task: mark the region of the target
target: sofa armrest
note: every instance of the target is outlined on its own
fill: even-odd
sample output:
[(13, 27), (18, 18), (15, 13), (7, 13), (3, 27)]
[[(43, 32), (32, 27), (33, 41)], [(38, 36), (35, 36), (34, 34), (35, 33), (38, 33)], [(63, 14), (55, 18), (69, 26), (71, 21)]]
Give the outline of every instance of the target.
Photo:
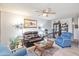
[(12, 53), (12, 56), (23, 56), (27, 54), (26, 48), (18, 48), (20, 49), (16, 49), (16, 51)]
[(71, 39), (67, 38), (62, 39), (65, 40), (70, 40), (71, 42)]

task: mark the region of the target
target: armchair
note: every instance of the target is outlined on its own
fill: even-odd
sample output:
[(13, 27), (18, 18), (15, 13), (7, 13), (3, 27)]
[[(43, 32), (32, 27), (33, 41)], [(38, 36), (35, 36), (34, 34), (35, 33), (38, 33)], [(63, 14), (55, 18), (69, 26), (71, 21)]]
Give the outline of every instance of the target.
[(68, 32), (62, 32), (60, 36), (56, 37), (55, 43), (63, 48), (67, 47), (71, 47), (71, 42), (72, 34)]

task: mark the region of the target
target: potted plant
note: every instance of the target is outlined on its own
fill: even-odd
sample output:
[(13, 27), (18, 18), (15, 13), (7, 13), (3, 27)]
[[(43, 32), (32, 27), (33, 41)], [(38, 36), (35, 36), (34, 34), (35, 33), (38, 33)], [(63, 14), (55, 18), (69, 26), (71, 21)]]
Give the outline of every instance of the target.
[(12, 50), (16, 48), (18, 39), (17, 38), (17, 37), (13, 39), (10, 39), (10, 49)]

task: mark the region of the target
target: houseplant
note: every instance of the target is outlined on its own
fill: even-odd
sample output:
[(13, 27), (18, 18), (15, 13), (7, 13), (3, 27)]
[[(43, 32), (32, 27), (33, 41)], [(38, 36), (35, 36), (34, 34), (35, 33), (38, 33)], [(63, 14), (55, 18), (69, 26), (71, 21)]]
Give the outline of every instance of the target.
[(10, 49), (12, 50), (16, 48), (17, 44), (20, 44), (18, 42), (18, 38), (16, 37), (17, 38), (10, 39)]

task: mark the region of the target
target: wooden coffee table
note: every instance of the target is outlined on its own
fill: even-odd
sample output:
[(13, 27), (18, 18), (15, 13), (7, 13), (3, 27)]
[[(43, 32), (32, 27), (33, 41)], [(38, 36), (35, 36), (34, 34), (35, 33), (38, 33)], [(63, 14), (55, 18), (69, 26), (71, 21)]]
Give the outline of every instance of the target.
[[(40, 55), (41, 57), (44, 51), (44, 48), (43, 47), (45, 46), (35, 43), (34, 44), (35, 48), (34, 51), (38, 50), (40, 53)], [(38, 55), (37, 52), (36, 54)]]
[[(44, 54), (45, 49), (50, 48), (54, 47), (53, 46), (54, 41), (50, 41), (50, 40), (46, 42), (45, 41), (41, 43), (41, 42), (34, 43), (35, 48), (34, 51), (38, 50), (40, 52), (40, 56), (42, 56), (43, 52)], [(37, 52), (36, 54), (38, 55)]]

